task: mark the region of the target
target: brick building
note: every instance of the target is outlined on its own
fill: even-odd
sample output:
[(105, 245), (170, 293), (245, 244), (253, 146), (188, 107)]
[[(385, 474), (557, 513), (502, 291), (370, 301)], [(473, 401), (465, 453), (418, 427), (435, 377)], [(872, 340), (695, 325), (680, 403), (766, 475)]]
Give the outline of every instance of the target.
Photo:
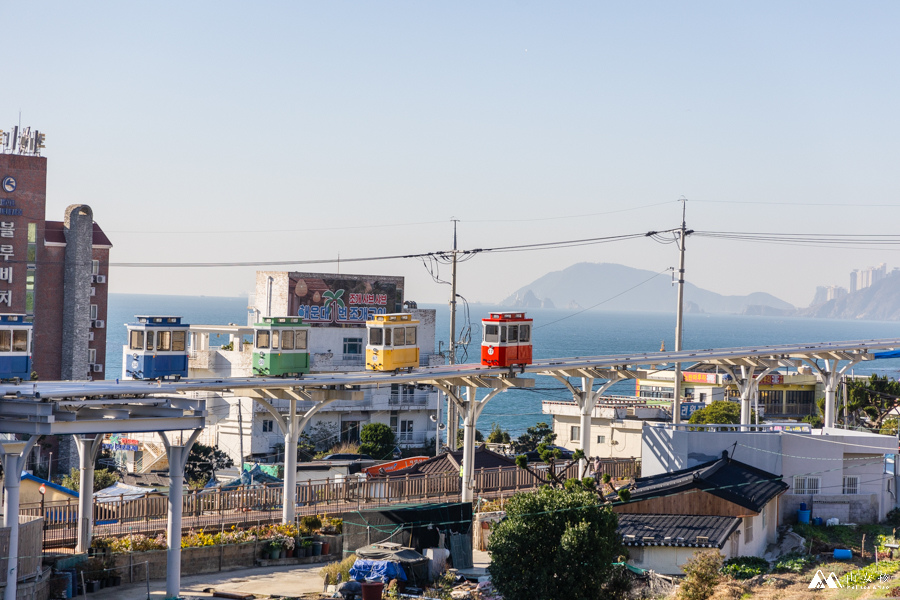
[(34, 322), (33, 370), (40, 380), (66, 380), (103, 379), (106, 343), (107, 283), (110, 241), (93, 219), (93, 212), (88, 205), (71, 205), (66, 210), (62, 221), (46, 221), (47, 158), (38, 156), (40, 133), (14, 128), (12, 133), (0, 134), (0, 313), (19, 313)]

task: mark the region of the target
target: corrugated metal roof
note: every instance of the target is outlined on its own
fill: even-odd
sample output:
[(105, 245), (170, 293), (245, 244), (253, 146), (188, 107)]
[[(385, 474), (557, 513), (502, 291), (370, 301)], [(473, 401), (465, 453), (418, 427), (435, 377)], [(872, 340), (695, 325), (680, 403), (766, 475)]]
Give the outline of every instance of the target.
[(723, 453), (723, 458), (678, 471), (636, 479), (631, 492), (631, 502), (654, 497), (673, 495), (691, 490), (702, 490), (748, 509), (758, 512), (773, 498), (784, 492), (788, 487), (780, 475), (773, 474), (727, 457), (727, 453)]
[[(463, 451), (459, 450), (455, 452), (447, 452), (417, 464), (407, 469), (390, 473), (391, 477), (406, 475), (425, 474), (459, 473), (462, 462)], [(495, 469), (499, 467), (506, 467), (515, 466), (515, 461), (502, 455), (489, 450), (483, 445), (476, 448), (474, 454), (474, 469)]]
[(619, 514), (618, 532), (626, 546), (676, 546), (722, 548), (730, 535), (739, 527), (742, 521), (741, 517), (687, 515), (663, 515)]

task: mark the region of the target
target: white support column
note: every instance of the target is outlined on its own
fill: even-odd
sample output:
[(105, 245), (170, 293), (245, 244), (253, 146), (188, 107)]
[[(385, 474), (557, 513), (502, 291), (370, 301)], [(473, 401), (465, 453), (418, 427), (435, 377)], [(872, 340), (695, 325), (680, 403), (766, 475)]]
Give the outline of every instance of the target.
[(862, 356), (850, 361), (838, 370), (837, 366), (839, 361), (836, 359), (823, 359), (824, 367), (820, 367), (814, 359), (806, 358), (804, 359), (818, 374), (822, 380), (825, 390), (824, 428), (834, 428), (835, 424), (835, 415), (836, 407), (835, 403), (836, 389), (841, 377), (851, 368), (857, 364), (862, 358)]
[(580, 413), (580, 448), (584, 452), (585, 458), (579, 461), (579, 470), (583, 478), (587, 471), (588, 461), (590, 457), (591, 445), (591, 427), (593, 410), (599, 397), (593, 393), (593, 378), (584, 377), (582, 380), (582, 391), (576, 398)]
[(198, 429), (193, 431), (187, 442), (182, 446), (171, 444), (163, 431), (159, 433), (166, 448), (169, 464), (169, 470), (170, 484), (168, 496), (167, 550), (167, 563), (166, 600), (173, 600), (179, 597), (180, 591), (183, 500), (184, 470), (191, 448), (202, 430)]
[(4, 593), (4, 600), (16, 600), (17, 590), (19, 547), (19, 506), (21, 473), (25, 464), (25, 458), (39, 437), (35, 436), (28, 441), (4, 442), (0, 445), (0, 458), (2, 462), (4, 473), (4, 507), (3, 527), (9, 528), (9, 551), (7, 577), (7, 582)]
[(80, 485), (78, 502), (79, 506), (78, 515), (76, 553), (86, 553), (90, 547), (92, 539), (93, 515), (93, 496), (94, 466), (103, 438), (103, 434), (88, 434), (86, 435), (75, 435), (74, 439), (79, 456), (80, 478)]
[(313, 416), (324, 407), (338, 399), (333, 398), (317, 402), (306, 412), (301, 416), (298, 411), (297, 401), (313, 401), (311, 396), (307, 392), (299, 390), (285, 390), (289, 397), (289, 413), (285, 416), (281, 415), (278, 411), (268, 400), (258, 398), (254, 399), (268, 411), (284, 436), (285, 444), (285, 471), (282, 502), (283, 506), (282, 517), (282, 522), (286, 524), (294, 522), (296, 514), (296, 497), (297, 447), (299, 436)]
[(466, 387), (466, 397), (462, 404), (461, 411), (464, 423), (464, 432), (462, 485), (461, 502), (470, 502), (474, 501), (474, 464), (475, 434), (477, 421), (486, 404), (499, 393), (506, 390), (506, 387), (497, 388), (490, 391), (484, 399), (480, 401), (476, 400), (477, 387)]
[(464, 430), (463, 445), (462, 502), (472, 502), (474, 493), (474, 479), (473, 475), (475, 436), (475, 429), (477, 420), (476, 409), (476, 396), (477, 388), (471, 387), (466, 387), (465, 411), (463, 413)]
[(288, 426), (284, 436), (285, 444), (285, 452), (283, 490), (283, 503), (282, 523), (287, 524), (293, 523), (295, 518), (297, 465), (297, 449), (299, 437), (297, 413), (297, 399), (290, 398), (289, 405)]

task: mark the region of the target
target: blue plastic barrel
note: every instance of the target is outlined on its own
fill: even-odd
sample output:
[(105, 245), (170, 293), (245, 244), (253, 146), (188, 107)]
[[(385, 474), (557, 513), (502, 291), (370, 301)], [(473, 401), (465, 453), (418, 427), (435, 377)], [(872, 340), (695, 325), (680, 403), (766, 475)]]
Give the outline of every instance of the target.
[(802, 510), (798, 510), (798, 523), (809, 524), (811, 511), (810, 510), (806, 510), (800, 509)]
[(849, 549), (835, 549), (833, 553), (833, 558), (836, 560), (848, 560), (852, 559), (852, 551)]

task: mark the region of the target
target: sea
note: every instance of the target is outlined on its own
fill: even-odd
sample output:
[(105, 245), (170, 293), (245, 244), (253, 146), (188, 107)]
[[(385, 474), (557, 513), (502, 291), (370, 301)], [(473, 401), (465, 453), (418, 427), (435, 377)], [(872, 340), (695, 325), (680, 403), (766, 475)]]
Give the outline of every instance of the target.
[[(580, 312), (561, 309), (527, 309), (527, 316), (534, 319), (533, 344), (534, 358), (597, 356), (659, 351), (663, 342), (667, 350), (675, 350), (675, 313), (653, 313), (586, 311)], [(900, 322), (890, 322), (726, 315), (686, 314), (684, 318), (683, 348), (687, 350), (888, 338), (900, 338)], [(246, 297), (187, 296), (110, 294), (108, 302), (106, 379), (121, 377), (121, 363), (126, 336), (125, 324), (133, 322), (136, 315), (182, 316), (184, 322), (192, 324), (247, 324), (248, 302)], [(550, 417), (541, 413), (541, 400), (571, 400), (571, 396), (558, 381), (540, 377), (533, 388), (509, 390), (489, 401), (476, 427), (486, 435), (495, 423), (515, 438), (539, 422), (550, 422)], [(480, 354), (480, 319), (492, 311), (511, 310), (500, 306), (474, 304), (458, 306), (457, 326), (463, 341), (469, 331), (470, 344), (459, 353), (459, 362), (478, 362)], [(857, 365), (852, 372), (867, 375), (874, 373), (894, 378), (900, 377), (900, 359), (884, 359)], [(449, 309), (447, 305), (420, 305), (437, 310), (437, 348), (446, 351), (449, 338)], [(607, 394), (634, 395), (634, 382), (625, 381), (612, 386)], [(223, 339), (210, 344), (226, 343)]]

